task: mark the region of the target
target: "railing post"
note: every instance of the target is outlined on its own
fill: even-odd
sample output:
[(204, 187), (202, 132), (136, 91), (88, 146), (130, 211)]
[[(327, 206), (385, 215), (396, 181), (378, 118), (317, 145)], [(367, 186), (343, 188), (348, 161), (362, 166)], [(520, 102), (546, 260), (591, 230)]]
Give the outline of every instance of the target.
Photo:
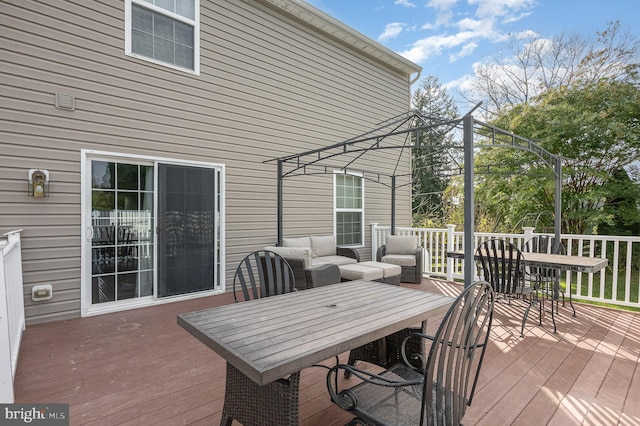
[(523, 246), (522, 244), (521, 250), (524, 250), (524, 246), (528, 240), (529, 241), (534, 235), (534, 232), (535, 228), (533, 227), (523, 227), (524, 233)]
[(376, 255), (378, 246), (377, 229), (378, 223), (371, 223), (371, 248), (372, 252), (371, 256), (371, 260), (376, 261)]
[(22, 335), (25, 328), (25, 317), (24, 308), (22, 266), (20, 234), (21, 229), (4, 234), (8, 243), (0, 245), (0, 403), (14, 403), (13, 385)]
[[(454, 237), (455, 225), (449, 224), (447, 226), (447, 244), (446, 251), (448, 252), (454, 250)], [(445, 251), (445, 255), (447, 259), (447, 272), (446, 270), (447, 277), (447, 281), (453, 281), (454, 259), (447, 256)]]

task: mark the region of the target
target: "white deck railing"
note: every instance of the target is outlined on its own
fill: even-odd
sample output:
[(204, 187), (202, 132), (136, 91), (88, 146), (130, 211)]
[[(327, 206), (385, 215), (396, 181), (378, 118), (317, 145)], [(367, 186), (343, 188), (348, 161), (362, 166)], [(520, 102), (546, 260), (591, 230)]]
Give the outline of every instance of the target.
[[(561, 239), (569, 255), (609, 258), (608, 267), (595, 274), (571, 272), (564, 273), (564, 281), (571, 286), (573, 297), (587, 300), (640, 308), (638, 297), (640, 290), (640, 275), (638, 271), (640, 264), (640, 237), (631, 237), (600, 235), (584, 235), (562, 234)], [(450, 225), (446, 228), (416, 228), (396, 227), (396, 235), (417, 235), (420, 243), (425, 248), (424, 275), (448, 280), (463, 279), (464, 260), (447, 258), (446, 251), (463, 250), (463, 231), (455, 231), (455, 225)], [(474, 245), (491, 238), (501, 238), (507, 240), (522, 249), (526, 241), (535, 235), (532, 228), (523, 228), (523, 234), (474, 233)], [(374, 258), (378, 247), (384, 244), (386, 235), (391, 233), (390, 227), (372, 224), (372, 258)]]
[(14, 403), (13, 385), (22, 335), (25, 328), (25, 320), (20, 235), (20, 230), (5, 234), (7, 240), (0, 240), (0, 403)]

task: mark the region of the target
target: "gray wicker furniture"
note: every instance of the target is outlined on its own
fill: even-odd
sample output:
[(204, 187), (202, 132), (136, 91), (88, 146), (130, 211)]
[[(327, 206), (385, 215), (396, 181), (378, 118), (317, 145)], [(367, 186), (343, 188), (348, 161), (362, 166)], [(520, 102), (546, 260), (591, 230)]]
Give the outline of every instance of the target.
[(297, 289), (302, 290), (341, 282), (339, 265), (359, 263), (360, 257), (358, 251), (348, 247), (336, 247), (334, 236), (304, 236), (306, 237), (284, 238), (282, 247), (276, 246), (269, 246), (264, 249), (278, 253), (288, 261), (294, 272)]
[[(355, 417), (348, 425), (403, 425), (407, 426), (430, 425), (460, 425), (467, 408), (472, 402), (491, 329), (494, 305), (494, 293), (489, 283), (481, 280), (466, 288), (459, 296), (446, 314), (434, 337), (418, 333), (407, 338), (406, 342), (413, 339), (421, 339), (431, 344), (428, 352), (413, 353), (408, 350), (406, 343), (402, 349), (403, 361), (377, 374), (346, 364), (340, 364), (330, 369), (327, 378), (327, 385), (332, 401), (342, 409), (353, 413)], [(338, 386), (338, 373), (341, 369), (347, 371), (363, 381), (351, 388), (340, 390)]]
[[(257, 384), (227, 361), (225, 396), (220, 426), (231, 426), (234, 419), (244, 426), (287, 425), (294, 426), (298, 424), (300, 372), (294, 372), (287, 378), (283, 378), (262, 386)], [(244, 301), (291, 292), (295, 289), (295, 281), (292, 269), (286, 260), (274, 252), (264, 250), (254, 252), (246, 256), (238, 266), (234, 277), (233, 290), (235, 302), (239, 301), (237, 290), (243, 297)]]
[(339, 266), (340, 274), (342, 281), (346, 281), (362, 279), (372, 281), (383, 282), (389, 284), (398, 285), (400, 284), (401, 270), (401, 266), (386, 263), (371, 261), (364, 262), (361, 262)]
[(386, 244), (381, 246), (377, 249), (376, 258), (378, 262), (390, 263), (398, 265), (402, 268), (401, 280), (402, 282), (419, 284), (421, 282), (423, 265), (424, 248), (418, 245), (418, 240), (417, 236), (397, 236), (391, 235), (386, 237)]
[(523, 336), (525, 324), (530, 310), (534, 303), (538, 302), (539, 308), (539, 323), (542, 324), (543, 301), (538, 296), (539, 283), (536, 277), (528, 275), (525, 269), (525, 261), (522, 252), (513, 244), (500, 239), (489, 239), (478, 245), (475, 257), (479, 277), (489, 282), (497, 295), (507, 299), (509, 303), (513, 299), (521, 299), (528, 303), (524, 312), (521, 325), (521, 336)]

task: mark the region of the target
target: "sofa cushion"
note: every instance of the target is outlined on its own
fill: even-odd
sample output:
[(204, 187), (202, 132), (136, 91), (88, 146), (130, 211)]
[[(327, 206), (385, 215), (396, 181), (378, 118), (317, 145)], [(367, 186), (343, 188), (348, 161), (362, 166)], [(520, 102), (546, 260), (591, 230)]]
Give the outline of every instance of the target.
[(311, 244), (310, 237), (306, 236), (307, 237), (295, 237), (283, 238), (283, 247), (302, 247), (311, 248)]
[(312, 263), (313, 267), (326, 264), (344, 265), (349, 264), (354, 264), (358, 263), (356, 259), (344, 256), (339, 256), (330, 256), (316, 257), (312, 259)]
[(409, 255), (415, 255), (418, 244), (418, 236), (387, 236), (385, 244), (386, 250), (385, 249), (386, 254)]
[(415, 254), (413, 255), (404, 255), (390, 254), (382, 257), (381, 262), (388, 263), (401, 266), (409, 266), (413, 267), (416, 266), (416, 258)]
[(317, 257), (330, 256), (336, 255), (336, 246), (335, 237), (331, 235), (332, 236), (313, 236), (309, 237), (311, 242), (310, 246), (313, 252), (313, 255)]
[(290, 259), (303, 260), (304, 269), (308, 269), (312, 268), (312, 260), (311, 249), (307, 247), (286, 247), (268, 246), (263, 249), (274, 252), (282, 257), (286, 259)]

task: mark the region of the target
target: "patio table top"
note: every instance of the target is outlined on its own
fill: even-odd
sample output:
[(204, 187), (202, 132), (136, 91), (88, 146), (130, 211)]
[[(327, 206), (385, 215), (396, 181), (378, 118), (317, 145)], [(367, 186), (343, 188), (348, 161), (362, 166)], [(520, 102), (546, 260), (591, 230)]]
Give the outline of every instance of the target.
[(176, 322), (255, 382), (264, 385), (342, 353), (400, 330), (420, 323), (445, 312), (455, 299), (451, 297), (377, 282), (358, 280), (212, 308), (178, 315)]
[[(552, 254), (528, 252), (523, 252), (525, 265), (535, 267), (559, 269), (578, 272), (595, 273), (605, 268), (608, 264), (608, 258), (580, 256), (574, 256), (558, 254)], [(447, 256), (451, 258), (460, 259), (464, 258), (464, 251), (448, 251)]]

